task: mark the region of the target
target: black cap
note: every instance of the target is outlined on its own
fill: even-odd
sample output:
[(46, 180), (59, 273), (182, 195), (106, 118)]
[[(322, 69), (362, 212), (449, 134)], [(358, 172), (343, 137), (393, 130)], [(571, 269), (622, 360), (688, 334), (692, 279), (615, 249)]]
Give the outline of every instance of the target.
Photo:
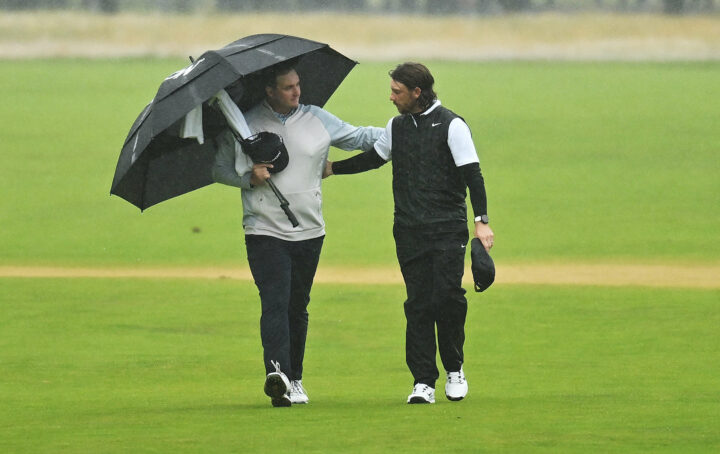
[(471, 242), (471, 255), (472, 263), (471, 267), (473, 276), (475, 291), (477, 292), (481, 292), (487, 289), (494, 282), (495, 276), (495, 266), (492, 259), (478, 238), (473, 238)]
[(272, 164), (273, 168), (268, 168), (269, 173), (276, 173), (281, 171), (289, 164), (289, 155), (281, 137), (275, 133), (263, 131), (248, 138), (242, 141), (242, 151), (249, 156), (254, 163)]

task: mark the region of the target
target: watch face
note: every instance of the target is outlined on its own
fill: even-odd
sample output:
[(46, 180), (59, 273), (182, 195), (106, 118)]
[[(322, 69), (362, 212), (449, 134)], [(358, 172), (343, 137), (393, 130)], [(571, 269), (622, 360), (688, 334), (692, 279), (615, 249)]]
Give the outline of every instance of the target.
[(489, 219), (487, 215), (482, 215), (481, 218), (481, 222), (485, 224), (487, 224), (489, 223)]

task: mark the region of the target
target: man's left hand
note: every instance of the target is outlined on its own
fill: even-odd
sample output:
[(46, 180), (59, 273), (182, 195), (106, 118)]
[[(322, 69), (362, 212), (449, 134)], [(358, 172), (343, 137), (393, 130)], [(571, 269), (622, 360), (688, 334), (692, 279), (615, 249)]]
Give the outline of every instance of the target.
[(475, 224), (475, 236), (481, 241), (487, 252), (493, 247), (494, 241), (494, 234), (492, 230), (489, 225), (478, 221)]

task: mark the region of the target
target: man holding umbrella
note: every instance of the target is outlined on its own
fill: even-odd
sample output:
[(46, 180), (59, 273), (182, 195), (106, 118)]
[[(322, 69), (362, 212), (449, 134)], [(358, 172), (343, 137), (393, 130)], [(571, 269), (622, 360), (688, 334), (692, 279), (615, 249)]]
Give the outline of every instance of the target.
[[(370, 150), (384, 130), (372, 127), (357, 127), (347, 124), (320, 107), (300, 104), (300, 77), (291, 65), (274, 65), (267, 74), (264, 101), (244, 113), (252, 133), (269, 131), (281, 137), (288, 151), (287, 165), (279, 173), (273, 164), (252, 162), (230, 131), (220, 136), (213, 174), (215, 181), (241, 188), (246, 249), (249, 265), (259, 292), (262, 306), (261, 333), (266, 373), (265, 391), (274, 406), (289, 406), (293, 403), (308, 403), (308, 397), (302, 384), (304, 351), (307, 334), (310, 293), (325, 234), (322, 206), (321, 181), (330, 145), (346, 150)], [(299, 224), (294, 228), (279, 205), (266, 181), (270, 178), (285, 194)]]
[(487, 251), (492, 247), (494, 234), (488, 225), (486, 193), (477, 155), (468, 126), (461, 117), (441, 105), (433, 89), (434, 78), (424, 65), (417, 63), (403, 63), (391, 71), (391, 100), (401, 114), (389, 120), (384, 133), (371, 150), (346, 160), (327, 164), (325, 175), (357, 173), (379, 167), (389, 161), (393, 160), (393, 188), (395, 211), (393, 231), (398, 259), (406, 287), (407, 299), (404, 305), (407, 322), (406, 337), (406, 360), (414, 379), (413, 391), (408, 398), (408, 403), (433, 403), (435, 399), (435, 383), (439, 375), (436, 364), (436, 327), (437, 331), (437, 346), (447, 377), (445, 392), (448, 399), (456, 401), (466, 397), (468, 388), (463, 369), (464, 326), (467, 312), (467, 303), (462, 286), (465, 250), (468, 241), (467, 218), (465, 199), (468, 187), (475, 217), (475, 235)]

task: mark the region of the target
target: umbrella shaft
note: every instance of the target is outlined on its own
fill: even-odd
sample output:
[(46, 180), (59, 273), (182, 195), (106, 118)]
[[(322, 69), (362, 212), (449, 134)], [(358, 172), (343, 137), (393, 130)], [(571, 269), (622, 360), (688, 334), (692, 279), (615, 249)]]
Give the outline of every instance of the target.
[(279, 190), (271, 179), (267, 179), (266, 182), (268, 183), (282, 205), (284, 205), (289, 206), (289, 202), (286, 200), (284, 196)]

